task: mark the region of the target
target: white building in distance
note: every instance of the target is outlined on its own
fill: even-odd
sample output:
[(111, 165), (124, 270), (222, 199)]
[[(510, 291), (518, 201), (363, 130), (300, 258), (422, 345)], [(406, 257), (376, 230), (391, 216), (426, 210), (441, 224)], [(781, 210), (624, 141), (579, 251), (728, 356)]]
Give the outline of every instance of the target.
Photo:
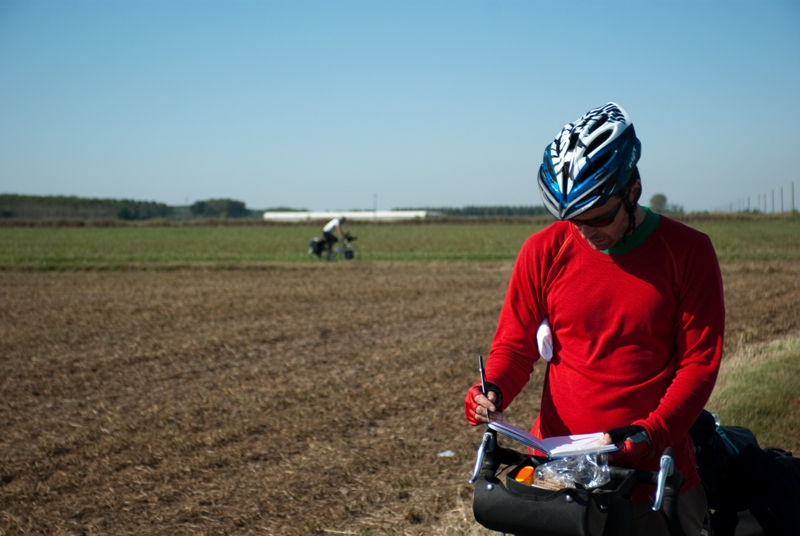
[(287, 211), (263, 212), (263, 219), (266, 221), (283, 222), (301, 222), (308, 221), (329, 220), (341, 216), (345, 216), (348, 221), (398, 221), (420, 219), (425, 219), (428, 215), (427, 211), (419, 210), (399, 210), (395, 211)]

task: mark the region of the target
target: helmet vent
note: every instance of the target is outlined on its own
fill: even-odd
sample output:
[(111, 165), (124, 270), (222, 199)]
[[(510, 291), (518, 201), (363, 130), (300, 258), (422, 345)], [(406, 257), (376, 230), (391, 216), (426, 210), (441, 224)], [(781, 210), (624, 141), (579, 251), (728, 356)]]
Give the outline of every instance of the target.
[(587, 154), (591, 155), (595, 149), (599, 147), (607, 140), (608, 140), (612, 133), (610, 130), (606, 130), (606, 131), (597, 136), (589, 145), (586, 151)]
[(579, 138), (579, 132), (575, 131), (573, 131), (570, 136), (569, 144), (567, 150), (568, 152), (573, 150), (575, 147)]
[[(604, 154), (600, 156), (585, 168), (582, 172), (587, 177), (591, 177), (605, 166), (612, 158), (616, 153), (616, 151), (609, 151)], [(601, 177), (595, 177), (595, 181), (596, 180)]]
[(608, 121), (609, 118), (607, 114), (603, 113), (588, 129), (588, 134), (592, 134), (595, 131), (601, 126)]
[(562, 169), (562, 183), (561, 188), (562, 192), (567, 192), (567, 186), (569, 179), (569, 172), (570, 162), (566, 161)]

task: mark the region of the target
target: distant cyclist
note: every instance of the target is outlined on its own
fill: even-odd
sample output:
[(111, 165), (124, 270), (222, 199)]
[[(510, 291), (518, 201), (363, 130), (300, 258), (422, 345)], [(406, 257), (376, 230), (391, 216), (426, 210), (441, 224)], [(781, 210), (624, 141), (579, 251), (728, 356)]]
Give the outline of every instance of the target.
[(323, 237), (326, 243), (326, 247), (332, 250), (333, 244), (335, 244), (338, 240), (333, 231), (335, 230), (339, 233), (340, 237), (344, 240), (346, 236), (342, 226), (347, 221), (346, 216), (342, 215), (329, 221), (323, 228)]

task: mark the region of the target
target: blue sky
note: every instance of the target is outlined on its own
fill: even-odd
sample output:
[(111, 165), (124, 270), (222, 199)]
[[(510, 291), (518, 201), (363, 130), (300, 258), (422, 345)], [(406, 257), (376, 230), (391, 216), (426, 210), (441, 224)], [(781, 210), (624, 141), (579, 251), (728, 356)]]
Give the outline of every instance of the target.
[(744, 199), (784, 188), (788, 208), (790, 183), (800, 181), (794, 162), (800, 141), (800, 2), (699, 0), (687, 2), (351, 1), (206, 1), (200, 0), (0, 1), (0, 193), (127, 198), (179, 205), (220, 196), (245, 201), (249, 208), (285, 206), (318, 210), (372, 208), (377, 195), (377, 208), (483, 205), (541, 205), (535, 179), (544, 149), (563, 126), (592, 108), (614, 100), (629, 112), (641, 141), (644, 200), (658, 192), (689, 210), (715, 209)]

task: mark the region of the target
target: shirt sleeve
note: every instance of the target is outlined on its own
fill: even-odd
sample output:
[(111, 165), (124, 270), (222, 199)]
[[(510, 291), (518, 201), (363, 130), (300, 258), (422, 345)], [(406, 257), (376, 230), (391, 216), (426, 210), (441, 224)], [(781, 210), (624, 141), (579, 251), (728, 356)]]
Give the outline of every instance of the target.
[(536, 329), (545, 316), (542, 301), (542, 284), (540, 280), (541, 261), (537, 254), (537, 235), (526, 240), (518, 256), (511, 276), (486, 366), (487, 381), (497, 384), (502, 393), (503, 409), (507, 408), (529, 380), (535, 363), (539, 356), (536, 340)]
[(717, 258), (709, 238), (701, 233), (682, 261), (673, 254), (677, 267), (677, 284), (678, 307), (675, 315), (676, 353), (674, 378), (657, 408), (645, 419), (632, 423), (643, 425), (651, 439), (651, 454), (658, 454), (687, 434), (711, 395), (719, 369), (723, 347), (725, 312), (722, 280)]

